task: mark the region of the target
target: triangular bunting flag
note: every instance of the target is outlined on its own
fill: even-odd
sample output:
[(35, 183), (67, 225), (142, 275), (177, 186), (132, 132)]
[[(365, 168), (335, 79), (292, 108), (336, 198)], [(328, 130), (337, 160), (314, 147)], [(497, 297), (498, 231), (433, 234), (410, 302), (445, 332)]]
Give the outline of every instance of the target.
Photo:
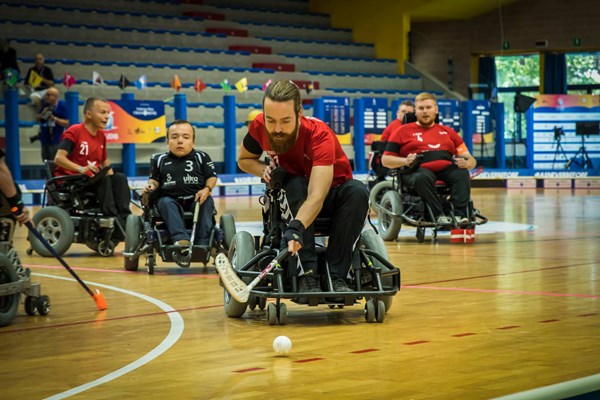
[(206, 85), (201, 79), (197, 78), (194, 84), (194, 89), (197, 93), (201, 93), (207, 86)]
[(247, 91), (248, 89), (248, 82), (246, 77), (245, 77), (236, 82), (235, 85), (236, 89), (241, 93)]
[(118, 86), (123, 90), (127, 87), (131, 85), (130, 81), (122, 74), (121, 75), (119, 79)]
[(272, 81), (270, 78), (264, 85), (263, 83), (262, 90), (265, 91), (268, 86), (272, 83)]
[(182, 87), (180, 79), (178, 76), (179, 75), (174, 75), (174, 76), (171, 82), (171, 87), (177, 91), (179, 91), (181, 88)]
[(220, 82), (220, 86), (221, 86), (223, 90), (228, 91), (232, 90), (231, 89), (231, 85), (230, 87), (229, 83), (227, 79), (224, 79), (224, 80)]
[(43, 80), (41, 76), (36, 72), (33, 70), (32, 69), (29, 75), (28, 82), (27, 82), (32, 88), (36, 88), (37, 87), (41, 84)]
[(76, 83), (76, 80), (74, 76), (69, 74), (70, 73), (66, 72), (65, 73), (63, 77), (63, 84), (67, 89), (67, 90)]
[(104, 83), (104, 81), (102, 77), (98, 72), (94, 71), (93, 70), (93, 74), (92, 83), (94, 85), (103, 85)]
[(19, 79), (19, 74), (17, 70), (9, 68), (8, 68), (3, 71), (4, 79), (6, 83), (6, 85), (10, 88), (14, 88), (16, 85)]
[(140, 90), (145, 89), (147, 86), (147, 79), (146, 75), (141, 75), (135, 83), (135, 86)]

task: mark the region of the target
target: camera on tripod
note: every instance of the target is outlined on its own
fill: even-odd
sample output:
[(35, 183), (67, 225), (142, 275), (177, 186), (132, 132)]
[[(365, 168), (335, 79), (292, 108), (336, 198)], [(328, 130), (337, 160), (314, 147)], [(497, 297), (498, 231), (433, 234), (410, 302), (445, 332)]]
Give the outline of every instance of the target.
[(564, 136), (565, 134), (563, 128), (558, 126), (555, 126), (554, 129), (554, 139), (555, 141), (559, 141), (561, 140), (561, 136)]

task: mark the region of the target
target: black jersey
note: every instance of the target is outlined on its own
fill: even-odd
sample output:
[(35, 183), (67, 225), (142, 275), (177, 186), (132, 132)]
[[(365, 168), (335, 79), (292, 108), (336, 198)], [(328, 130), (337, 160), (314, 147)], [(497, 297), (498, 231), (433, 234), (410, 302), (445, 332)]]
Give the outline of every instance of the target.
[(151, 157), (149, 178), (157, 181), (162, 195), (167, 195), (173, 197), (192, 195), (196, 194), (200, 190), (205, 187), (207, 178), (217, 177), (211, 157), (206, 153), (198, 150), (194, 150), (185, 156), (180, 158), (170, 152), (155, 154)]

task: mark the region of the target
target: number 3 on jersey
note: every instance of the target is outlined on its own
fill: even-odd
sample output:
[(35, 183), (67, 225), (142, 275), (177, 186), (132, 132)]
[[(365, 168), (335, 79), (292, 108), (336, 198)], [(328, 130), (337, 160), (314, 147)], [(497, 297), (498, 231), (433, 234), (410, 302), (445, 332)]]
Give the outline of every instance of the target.
[(193, 161), (191, 160), (186, 160), (186, 166), (185, 171), (187, 172), (191, 172), (193, 169)]

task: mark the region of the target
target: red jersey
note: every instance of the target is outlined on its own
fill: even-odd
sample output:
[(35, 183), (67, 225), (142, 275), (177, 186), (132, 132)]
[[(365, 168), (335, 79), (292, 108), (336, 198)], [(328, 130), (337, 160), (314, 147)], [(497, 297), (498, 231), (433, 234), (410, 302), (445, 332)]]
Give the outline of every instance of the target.
[[(298, 137), (295, 144), (288, 152), (281, 154), (275, 154), (271, 148), (266, 132), (264, 114), (259, 114), (250, 126), (248, 134), (257, 142), (258, 146), (272, 158), (276, 155), (280, 166), (293, 175), (309, 178), (313, 166), (323, 166), (334, 165), (332, 188), (353, 178), (350, 163), (341, 146), (334, 132), (321, 120), (310, 117), (301, 117)], [(255, 149), (249, 149), (246, 145), (247, 150), (256, 153)]]
[[(415, 123), (410, 123), (401, 126), (392, 133), (384, 154), (405, 157), (412, 153), (419, 154), (428, 151), (446, 150), (453, 155), (458, 155), (468, 150), (462, 139), (452, 128), (436, 124), (429, 128), (425, 128)], [(438, 172), (442, 170), (452, 163), (450, 160), (437, 160), (421, 164), (421, 167), (429, 169), (434, 172)]]
[(389, 141), (389, 139), (392, 133), (402, 125), (402, 121), (396, 118), (386, 127), (382, 133), (380, 140), (380, 141), (385, 142)]
[[(68, 140), (73, 143), (73, 147), (67, 157), (71, 161), (83, 167), (87, 166), (88, 162), (93, 163), (99, 168), (107, 158), (106, 143), (106, 138), (103, 130), (98, 130), (96, 135), (92, 135), (87, 129), (83, 123), (70, 126), (61, 136), (61, 141)], [(57, 165), (55, 176), (79, 174), (78, 172), (67, 170)]]

